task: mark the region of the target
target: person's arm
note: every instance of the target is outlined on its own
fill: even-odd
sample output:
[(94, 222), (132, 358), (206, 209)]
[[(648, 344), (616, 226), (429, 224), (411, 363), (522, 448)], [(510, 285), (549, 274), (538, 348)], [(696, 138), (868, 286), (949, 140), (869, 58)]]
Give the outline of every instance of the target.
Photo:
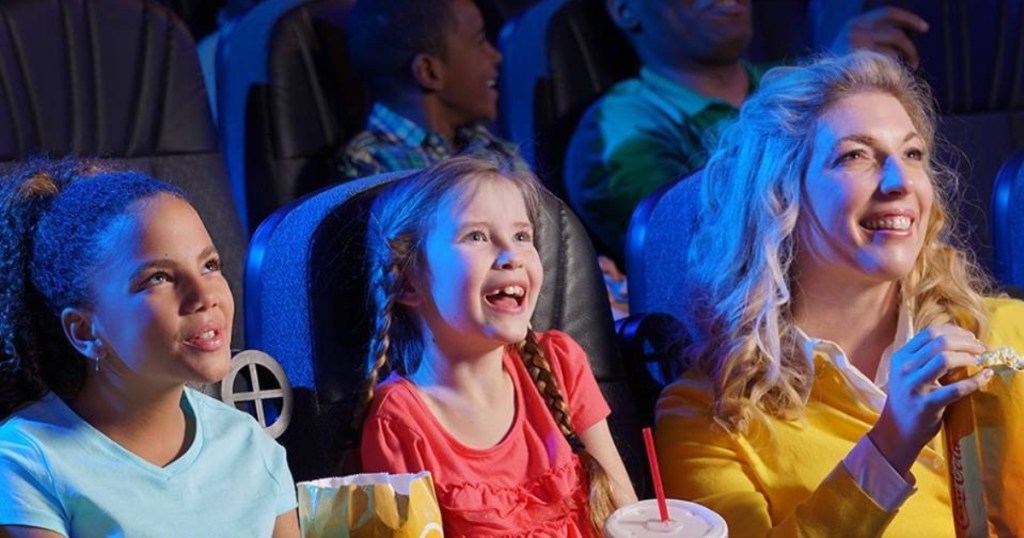
[[(791, 512), (774, 521), (772, 507), (758, 480), (755, 462), (737, 440), (714, 422), (710, 416), (711, 402), (710, 389), (702, 387), (695, 381), (688, 385), (674, 384), (667, 389), (659, 402), (656, 435), (657, 451), (667, 497), (694, 500), (719, 513), (728, 523), (731, 536), (834, 536), (838, 529), (843, 529), (844, 536), (873, 537), (881, 535), (896, 512), (882, 509), (856, 482), (838, 456), (831, 470)], [(769, 435), (763, 429), (755, 435)]]
[(370, 143), (371, 138), (365, 132), (358, 135), (335, 157), (335, 175), (337, 180), (346, 181), (378, 174), (387, 170)]
[(297, 510), (292, 510), (279, 515), (275, 522), (272, 538), (299, 538), (300, 534)]
[(405, 424), (397, 424), (389, 418), (375, 414), (371, 409), (371, 413), (365, 422), (361, 439), (360, 454), (364, 472), (411, 473), (429, 470), (436, 475), (437, 469), (430, 469), (422, 454), (426, 453), (422, 437)]
[(8, 430), (0, 441), (0, 536), (6, 535), (14, 537), (49, 537), (64, 536), (69, 533), (62, 501), (56, 493), (57, 489), (54, 483), (56, 477), (48, 465), (46, 457), (37, 448), (35, 440)]
[(588, 451), (607, 473), (613, 484), (612, 497), (615, 506), (620, 507), (637, 501), (637, 497), (621, 457), (614, 443), (606, 420), (602, 420), (579, 434)]
[(616, 320), (624, 318), (629, 316), (629, 302), (627, 278), (625, 274), (620, 270), (614, 260), (605, 256), (598, 256), (598, 265), (601, 271), (607, 292), (612, 311), (613, 317)]
[(550, 330), (543, 338), (542, 347), (563, 390), (572, 414), (573, 425), (589, 453), (604, 469), (613, 483), (612, 499), (617, 507), (636, 501), (637, 497), (620, 455), (611, 435), (607, 420), (610, 410), (602, 394), (591, 369), (585, 351), (568, 334)]

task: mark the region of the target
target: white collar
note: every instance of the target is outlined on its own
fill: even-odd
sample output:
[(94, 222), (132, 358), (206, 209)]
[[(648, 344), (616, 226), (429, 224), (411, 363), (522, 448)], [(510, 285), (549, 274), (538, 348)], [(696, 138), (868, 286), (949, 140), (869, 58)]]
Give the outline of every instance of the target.
[(867, 378), (861, 371), (851, 364), (845, 351), (835, 342), (810, 336), (800, 328), (795, 326), (798, 343), (810, 362), (816, 354), (821, 354), (837, 368), (854, 390), (861, 402), (880, 413), (884, 405), (886, 397), (885, 390), (888, 385), (891, 356), (895, 350), (906, 344), (914, 335), (913, 321), (906, 303), (901, 303), (898, 313), (897, 328), (893, 341), (883, 352), (873, 381)]

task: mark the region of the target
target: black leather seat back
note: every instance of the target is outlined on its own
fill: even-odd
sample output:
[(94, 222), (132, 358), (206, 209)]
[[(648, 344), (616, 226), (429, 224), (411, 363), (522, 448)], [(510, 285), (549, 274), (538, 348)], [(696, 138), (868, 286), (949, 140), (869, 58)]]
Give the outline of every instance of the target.
[(182, 187), (189, 195), (222, 253), (225, 274), (234, 291), (236, 314), (233, 347), (243, 347), (241, 268), (247, 241), (231, 197), (207, 103), (205, 89), (192, 39), (180, 21), (168, 10), (153, 0), (5, 0), (0, 5), (0, 162), (9, 166), (31, 154), (101, 158), (120, 166), (132, 168)]
[(224, 119), (221, 125), (229, 171), (238, 196), (243, 197), (249, 228), (253, 229), (268, 215), (283, 204), (328, 185), (334, 177), (333, 166), (335, 153), (353, 136), (362, 130), (369, 108), (368, 90), (347, 60), (343, 25), (352, 0), (269, 0), (246, 14), (226, 37), (218, 62), (220, 105)]
[(604, 8), (603, 2), (586, 0), (548, 0), (537, 4), (506, 25), (500, 45), (503, 54), (501, 116), (509, 137), (520, 144), (524, 155), (550, 190), (565, 199), (562, 175), (564, 153), (575, 127), (586, 108), (616, 82), (637, 74), (640, 63), (631, 46), (611, 20)]
[(286, 201), (328, 185), (334, 176), (334, 155), (349, 139), (362, 130), (370, 107), (368, 90), (347, 59), (343, 26), (350, 2), (346, 0), (319, 0), (303, 4), (284, 14), (275, 26), (271, 36), (268, 85), (265, 111), (268, 115), (264, 123), (256, 116), (249, 125), (266, 127), (270, 145), (269, 152), (248, 152), (251, 166), (264, 166), (272, 173), (278, 194)]

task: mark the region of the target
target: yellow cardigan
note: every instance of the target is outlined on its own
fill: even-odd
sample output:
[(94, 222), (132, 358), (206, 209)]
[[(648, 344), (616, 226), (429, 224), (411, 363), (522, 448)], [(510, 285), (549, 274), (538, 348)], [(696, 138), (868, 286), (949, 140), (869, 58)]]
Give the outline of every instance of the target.
[[(887, 513), (859, 488), (841, 461), (874, 424), (879, 414), (859, 403), (833, 363), (816, 356), (814, 386), (802, 421), (771, 420), (771, 430), (757, 424), (745, 435), (730, 435), (712, 421), (712, 397), (708, 381), (688, 375), (665, 388), (658, 403), (656, 425), (658, 457), (668, 497), (694, 500), (719, 512), (728, 522), (731, 537), (764, 536), (955, 536), (945, 460), (938, 440), (926, 447), (912, 469), (916, 490), (896, 512)], [(987, 299), (990, 312), (988, 336), (982, 340), (992, 347), (1010, 346), (1024, 354), (1024, 302), (1007, 299)]]

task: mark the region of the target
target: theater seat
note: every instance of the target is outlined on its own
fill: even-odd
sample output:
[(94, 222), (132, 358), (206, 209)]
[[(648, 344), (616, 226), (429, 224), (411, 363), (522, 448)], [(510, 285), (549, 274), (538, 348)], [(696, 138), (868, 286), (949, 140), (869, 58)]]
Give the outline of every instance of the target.
[[(246, 321), (252, 347), (267, 351), (281, 363), (293, 387), (294, 404), (291, 424), (280, 440), (288, 449), (290, 466), (297, 481), (333, 474), (343, 445), (352, 439), (350, 424), (353, 405), (364, 376), (370, 327), (363, 252), (367, 210), (381, 186), (404, 173), (399, 172), (365, 178), (337, 185), (283, 207), (266, 220), (253, 237), (246, 273), (246, 292), (249, 302)], [(541, 331), (556, 327), (572, 335), (587, 352), (600, 386), (613, 411), (609, 424), (632, 477), (641, 493), (648, 494), (639, 418), (651, 411), (637, 409), (627, 371), (620, 359), (610, 311), (593, 249), (580, 223), (560, 200), (546, 193), (536, 237), (545, 271), (544, 285), (533, 319), (534, 328)]]
[(995, 183), (991, 206), (992, 226), (995, 248), (995, 266), (997, 279), (1006, 287), (1014, 289), (1019, 298), (1024, 290), (1024, 210), (1024, 149), (1018, 149), (1002, 167)]
[(662, 187), (641, 201), (634, 212), (627, 235), (626, 266), (629, 273), (629, 304), (631, 315), (619, 323), (618, 331), (631, 367), (638, 394), (650, 401), (655, 401), (659, 390), (681, 373), (678, 357), (688, 342), (683, 323), (691, 306), (686, 268), (690, 243), (697, 230), (701, 212), (700, 200), (701, 170)]
[(236, 310), (232, 347), (243, 348), (241, 274), (246, 238), (233, 204), (210, 115), (194, 45), (185, 27), (169, 10), (152, 0), (5, 0), (0, 3), (0, 127), (0, 169), (33, 154), (102, 158), (115, 166), (137, 170), (182, 187), (202, 217), (222, 255), (225, 275), (233, 288)]
[(688, 303), (685, 269), (689, 246), (696, 229), (700, 215), (700, 187), (702, 170), (675, 181), (659, 189), (643, 200), (634, 212), (627, 235), (626, 256), (626, 265), (629, 275), (629, 299), (630, 313), (667, 313), (679, 318), (681, 313), (686, 311)]
[(254, 230), (263, 219), (283, 204), (327, 185), (332, 181), (334, 156), (338, 149), (363, 128), (369, 109), (368, 91), (347, 60), (343, 27), (352, 0), (267, 0), (254, 7), (224, 35), (218, 55), (218, 109), (221, 115), (220, 128), (228, 170), (237, 204), (242, 207), (249, 231)]
[(562, 172), (565, 151), (575, 127), (586, 108), (616, 82), (634, 75), (639, 71), (639, 60), (628, 43), (608, 16), (601, 1), (577, 0), (545, 0), (526, 10), (521, 16), (506, 23), (499, 40), (499, 47), (504, 57), (500, 80), (501, 96), (499, 112), (506, 136), (520, 145), (523, 155), (550, 190), (565, 200)]

